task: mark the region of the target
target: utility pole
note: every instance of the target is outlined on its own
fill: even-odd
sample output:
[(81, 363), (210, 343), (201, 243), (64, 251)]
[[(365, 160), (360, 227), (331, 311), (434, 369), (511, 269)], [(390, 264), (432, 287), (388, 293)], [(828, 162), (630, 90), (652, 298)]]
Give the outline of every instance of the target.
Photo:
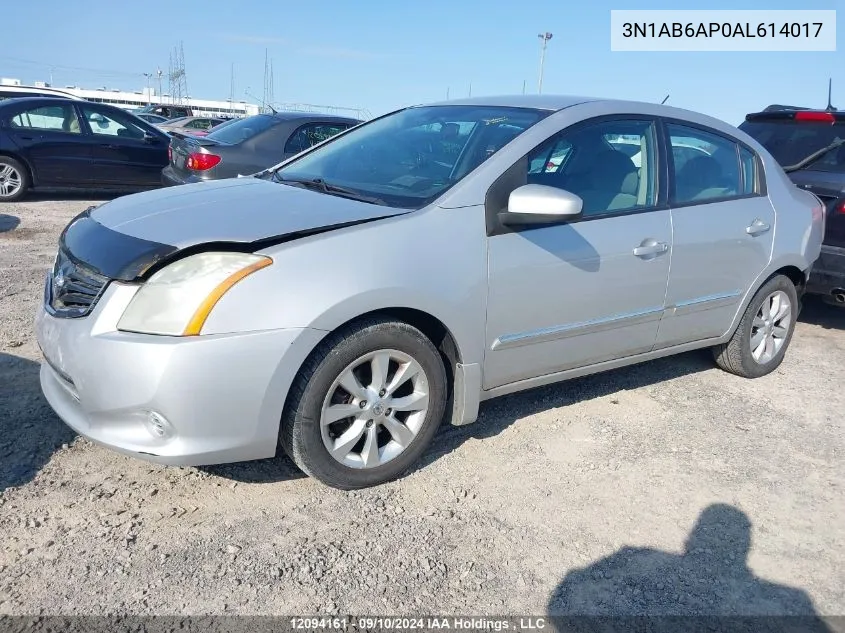
[(549, 32), (538, 34), (538, 37), (541, 41), (541, 49), (540, 66), (538, 86), (538, 94), (542, 93), (543, 76), (544, 68), (544, 61), (547, 44), (548, 41), (552, 38), (553, 34)]
[(470, 97), (472, 96), (472, 83), (471, 80), (469, 84), (468, 97)]
[(526, 93), (526, 80), (523, 80), (522, 95), (525, 95)]

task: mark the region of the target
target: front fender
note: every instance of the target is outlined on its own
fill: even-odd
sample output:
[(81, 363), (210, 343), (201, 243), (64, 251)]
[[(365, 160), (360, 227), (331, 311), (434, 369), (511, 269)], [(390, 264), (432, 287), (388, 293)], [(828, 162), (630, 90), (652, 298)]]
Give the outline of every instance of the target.
[(301, 327), (329, 332), (360, 315), (387, 308), (409, 308), (424, 312), (440, 320), (451, 331), (464, 363), (481, 363), (483, 359), (486, 306), (486, 241), (483, 206), (473, 208), (451, 209), (432, 208), (409, 214), (345, 228), (270, 247), (260, 252), (273, 258), (273, 265), (252, 274), (234, 286), (213, 309), (202, 331), (207, 334)]

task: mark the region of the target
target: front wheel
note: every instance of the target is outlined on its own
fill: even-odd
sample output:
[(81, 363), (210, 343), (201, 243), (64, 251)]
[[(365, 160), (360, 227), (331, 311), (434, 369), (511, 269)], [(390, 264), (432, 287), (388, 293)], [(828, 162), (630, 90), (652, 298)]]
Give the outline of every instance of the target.
[(768, 280), (756, 293), (749, 304), (738, 327), (729, 341), (714, 348), (714, 356), (717, 363), (723, 370), (748, 378), (757, 378), (774, 371), (781, 363), (792, 338), (799, 307), (797, 293), (794, 285), (790, 279), (782, 275), (777, 275)]
[(419, 458), (431, 441), (443, 417), (447, 392), (445, 370), (438, 351), (424, 334), (406, 323), (375, 318), (360, 322), (330, 335), (307, 360), (294, 382), (281, 421), (280, 444), (301, 470), (332, 487), (349, 490), (381, 484), (399, 476)]

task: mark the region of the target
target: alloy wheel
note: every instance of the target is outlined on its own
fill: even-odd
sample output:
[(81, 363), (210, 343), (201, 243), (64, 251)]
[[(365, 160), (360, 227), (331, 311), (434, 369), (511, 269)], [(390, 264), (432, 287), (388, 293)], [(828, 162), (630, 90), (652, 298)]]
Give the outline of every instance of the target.
[(23, 184), (23, 178), (17, 169), (10, 165), (0, 163), (0, 198), (13, 197), (19, 192)]
[(394, 349), (382, 349), (365, 354), (347, 366), (333, 382), (322, 406), (320, 425), (323, 442), (330, 455), (344, 466), (359, 469), (370, 469), (384, 464), (400, 455), (414, 440), (422, 426), (429, 408), (429, 381), (421, 365), (410, 355)]
[(779, 290), (769, 295), (763, 302), (753, 320), (750, 341), (752, 356), (757, 363), (765, 364), (771, 361), (781, 350), (788, 336), (792, 322), (792, 307), (789, 297), (785, 292)]

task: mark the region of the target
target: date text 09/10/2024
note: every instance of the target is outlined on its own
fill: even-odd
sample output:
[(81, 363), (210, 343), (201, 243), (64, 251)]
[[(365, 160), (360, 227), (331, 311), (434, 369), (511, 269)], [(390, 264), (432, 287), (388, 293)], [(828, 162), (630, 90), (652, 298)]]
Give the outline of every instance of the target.
[(494, 631), (538, 631), (546, 628), (546, 619), (542, 617), (502, 618), (468, 617), (459, 616), (453, 617), (432, 616), (418, 617), (385, 617), (360, 616), (356, 617), (291, 617), (289, 623), (292, 630), (309, 631), (354, 630), (379, 630), (383, 631), (392, 630), (398, 631), (409, 630), (454, 630), (475, 631), (479, 630)]

